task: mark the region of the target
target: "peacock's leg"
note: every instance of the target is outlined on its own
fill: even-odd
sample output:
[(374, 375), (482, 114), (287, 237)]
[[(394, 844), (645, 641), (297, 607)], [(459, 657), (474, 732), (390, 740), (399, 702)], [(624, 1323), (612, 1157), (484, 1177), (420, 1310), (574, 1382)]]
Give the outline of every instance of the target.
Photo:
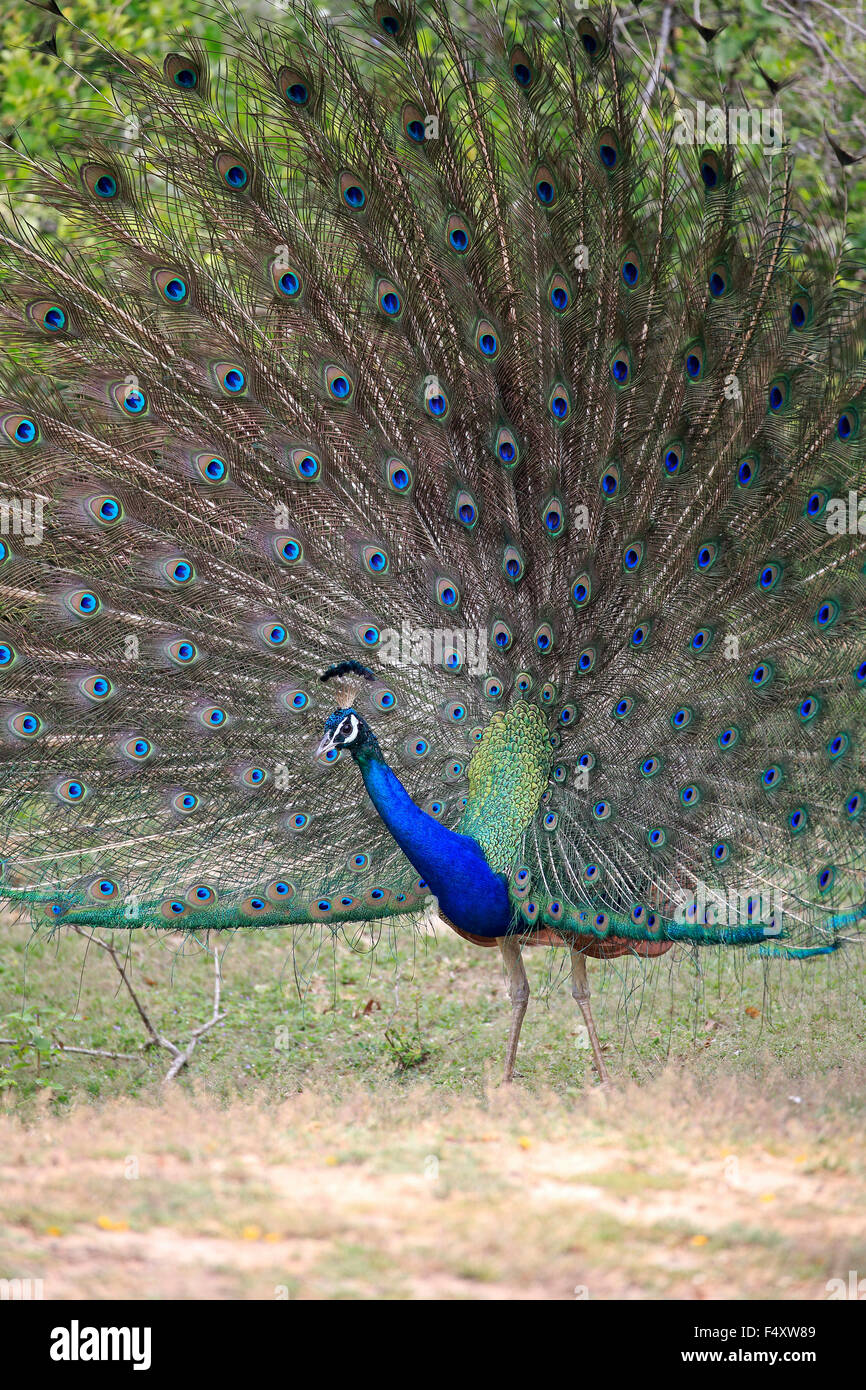
[(508, 991), (512, 1009), (504, 1072), (504, 1083), (510, 1083), (512, 1079), (521, 1028), (530, 995), (530, 989), (522, 958), (520, 941), (514, 936), (498, 939), (508, 979)]
[(572, 993), (581, 1011), (586, 1026), (596, 1068), (601, 1082), (606, 1083), (608, 1078), (590, 1006), (591, 993), (587, 979), (586, 958), (581, 949), (571, 948), (572, 968)]

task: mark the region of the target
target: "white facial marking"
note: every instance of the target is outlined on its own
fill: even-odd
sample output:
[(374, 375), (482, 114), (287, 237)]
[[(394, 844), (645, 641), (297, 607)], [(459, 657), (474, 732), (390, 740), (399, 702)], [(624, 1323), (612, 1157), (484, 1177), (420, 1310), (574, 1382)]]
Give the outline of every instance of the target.
[(339, 730), (344, 745), (348, 745), (356, 739), (358, 735), (360, 726), (358, 721), (354, 714), (350, 714), (342, 722)]

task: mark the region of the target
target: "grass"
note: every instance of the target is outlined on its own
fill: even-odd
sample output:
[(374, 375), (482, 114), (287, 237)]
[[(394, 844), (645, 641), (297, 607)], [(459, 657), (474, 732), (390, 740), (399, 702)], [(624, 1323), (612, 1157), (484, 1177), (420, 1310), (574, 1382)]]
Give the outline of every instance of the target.
[[(508, 1015), (497, 952), (478, 950), (452, 936), (419, 938), (361, 957), (341, 945), (315, 956), (310, 939), (269, 931), (222, 938), (225, 1021), (202, 1037), (187, 1069), (167, 1088), (168, 1053), (151, 1047), (130, 1063), (49, 1052), (49, 1040), (137, 1054), (145, 1031), (108, 958), (71, 932), (49, 938), (9, 920), (0, 925), (0, 1035), (19, 1042), (0, 1049), (0, 1180), (4, 1193), (0, 1277), (43, 1277), (46, 1297), (211, 1298), (824, 1298), (828, 1280), (866, 1267), (866, 1163), (862, 1154), (866, 972), (860, 955), (796, 965), (707, 954), (698, 975), (690, 958), (590, 967), (594, 1011), (615, 1085), (605, 1094), (596, 1083), (567, 983), (554, 981), (563, 953), (527, 952), (532, 990), (514, 1088), (498, 1086)], [(181, 1046), (211, 1011), (212, 959), (198, 941), (140, 933), (129, 940), (131, 978), (156, 1026)]]

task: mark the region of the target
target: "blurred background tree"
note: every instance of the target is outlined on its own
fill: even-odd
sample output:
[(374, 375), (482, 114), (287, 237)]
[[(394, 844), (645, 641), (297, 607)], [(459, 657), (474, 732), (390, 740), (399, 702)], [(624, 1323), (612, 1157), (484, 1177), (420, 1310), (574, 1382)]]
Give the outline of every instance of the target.
[[(835, 220), (848, 214), (852, 244), (866, 260), (866, 161), (859, 158), (866, 149), (866, 4), (861, 0), (842, 5), (823, 0), (707, 0), (646, 0), (616, 6), (617, 40), (645, 70), (647, 82), (670, 82), (683, 102), (724, 86), (732, 105), (783, 109), (784, 133), (797, 157), (796, 178), (805, 207), (829, 203)], [(188, 0), (72, 0), (61, 9), (72, 24), (58, 24), (54, 56), (52, 0), (19, 4), (4, 18), (0, 51), (0, 137), (14, 148), (24, 146), (37, 157), (46, 157), (51, 147), (64, 142), (66, 116), (100, 108), (107, 85), (99, 70), (99, 42), (160, 58), (174, 35), (189, 25), (220, 50), (220, 26), (216, 13), (190, 11)], [(233, 0), (252, 17), (272, 18), (288, 6), (259, 0)], [(480, 26), (492, 0), (463, 0), (469, 26)], [(529, 0), (512, 11), (541, 25), (549, 21), (540, 0)], [(352, 0), (327, 0), (321, 7), (336, 21), (359, 10)], [(600, 8), (591, 0), (572, 0), (578, 12)], [(854, 162), (845, 164), (831, 146), (827, 133)], [(696, 24), (708, 31), (723, 26), (708, 44)]]

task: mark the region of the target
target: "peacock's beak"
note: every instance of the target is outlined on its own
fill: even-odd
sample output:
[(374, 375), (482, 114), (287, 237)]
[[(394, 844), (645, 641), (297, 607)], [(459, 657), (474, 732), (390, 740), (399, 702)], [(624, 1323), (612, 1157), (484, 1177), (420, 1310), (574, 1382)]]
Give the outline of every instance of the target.
[(335, 733), (332, 731), (326, 731), (319, 744), (316, 751), (316, 758), (320, 757), (327, 753), (331, 748), (335, 746)]

